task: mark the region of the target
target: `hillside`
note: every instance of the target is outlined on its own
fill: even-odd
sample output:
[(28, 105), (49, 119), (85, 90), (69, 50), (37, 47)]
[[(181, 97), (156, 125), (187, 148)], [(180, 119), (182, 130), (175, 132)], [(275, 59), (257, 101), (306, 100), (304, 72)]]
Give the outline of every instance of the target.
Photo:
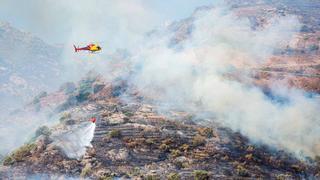
[(56, 88), (57, 82), (61, 81), (61, 74), (62, 68), (60, 60), (61, 58), (61, 48), (49, 45), (40, 39), (31, 35), (30, 33), (23, 32), (13, 27), (8, 23), (0, 23), (0, 89), (1, 101), (0, 105), (2, 110), (11, 110), (18, 104), (23, 104), (31, 100), (31, 97), (36, 95), (41, 92), (49, 89)]
[[(22, 147), (4, 159), (4, 166), (0, 173), (2, 178), (19, 178), (27, 175), (31, 177), (36, 176), (45, 178), (47, 173), (57, 177), (67, 176), (72, 177), (80, 176), (99, 179), (114, 177), (144, 179), (163, 179), (178, 176), (185, 180), (194, 177), (211, 178), (232, 178), (239, 177), (262, 178), (307, 178), (318, 177), (319, 166), (316, 161), (311, 160), (307, 162), (299, 160), (284, 152), (275, 150), (265, 145), (258, 145), (252, 144), (242, 135), (220, 125), (209, 119), (197, 119), (187, 112), (173, 110), (165, 114), (159, 113), (157, 105), (142, 102), (138, 94), (132, 96), (130, 101), (125, 102), (121, 99), (127, 94), (125, 82), (119, 82), (114, 84), (104, 83), (100, 76), (82, 80), (77, 86), (76, 94), (69, 95), (69, 100), (64, 103), (60, 124), (47, 130), (42, 128), (37, 131), (38, 140)], [(80, 124), (89, 124), (88, 119), (93, 116), (98, 118), (94, 132), (93, 142), (82, 159), (70, 159), (67, 157), (78, 151), (71, 148), (66, 155), (63, 147), (55, 145), (56, 140), (54, 134), (65, 130), (74, 131), (76, 126)], [(86, 84), (88, 95), (81, 94), (84, 83)], [(91, 136), (84, 131), (77, 136), (78, 141), (83, 136)], [(73, 104), (68, 103), (73, 97), (80, 97)], [(204, 122), (198, 126), (196, 122)], [(81, 148), (76, 143), (74, 147)], [(61, 145), (66, 146), (68, 141)]]

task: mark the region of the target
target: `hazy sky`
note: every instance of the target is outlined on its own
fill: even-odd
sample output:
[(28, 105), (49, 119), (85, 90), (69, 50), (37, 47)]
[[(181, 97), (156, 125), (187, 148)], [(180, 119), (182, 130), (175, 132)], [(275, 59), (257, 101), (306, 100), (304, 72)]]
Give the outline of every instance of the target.
[(133, 38), (137, 35), (149, 30), (156, 26), (160, 26), (168, 22), (181, 19), (189, 16), (196, 7), (215, 3), (218, 0), (172, 0), (168, 1), (158, 0), (70, 0), (30, 0), (26, 1), (16, 0), (0, 0), (0, 21), (6, 21), (18, 28), (32, 33), (51, 43), (63, 43), (73, 41), (79, 42), (88, 41), (114, 41), (114, 43), (123, 44), (123, 41), (129, 38)]

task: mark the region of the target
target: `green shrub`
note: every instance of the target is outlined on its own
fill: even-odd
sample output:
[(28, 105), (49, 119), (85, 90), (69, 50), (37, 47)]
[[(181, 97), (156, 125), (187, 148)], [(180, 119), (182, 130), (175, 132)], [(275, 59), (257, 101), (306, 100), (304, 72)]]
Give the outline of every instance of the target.
[(99, 179), (97, 180), (112, 180), (115, 178), (112, 176), (102, 176), (97, 178)]
[(201, 170), (195, 170), (194, 172), (193, 170), (193, 175), (195, 180), (209, 180), (209, 173), (207, 171)]
[(156, 141), (154, 139), (150, 138), (148, 138), (148, 140), (147, 138), (145, 142), (147, 145), (151, 145), (156, 144)]
[(248, 177), (249, 175), (248, 171), (247, 170), (244, 166), (240, 165), (237, 165), (236, 170), (237, 174), (240, 176), (244, 177)]
[(319, 46), (315, 44), (311, 45), (309, 47), (310, 52), (311, 51), (315, 51), (319, 50)]
[(160, 177), (157, 175), (149, 175), (151, 174), (147, 175), (143, 178), (146, 180), (160, 180)]
[(168, 151), (170, 147), (169, 145), (165, 144), (161, 144), (159, 147), (160, 150), (164, 151)]
[(86, 165), (82, 170), (80, 175), (81, 177), (85, 177), (91, 174), (92, 172), (91, 166), (90, 165)]
[(141, 174), (140, 169), (139, 167), (135, 167), (130, 171), (129, 176), (139, 176)]
[(125, 111), (122, 113), (128, 117), (131, 117), (135, 114), (133, 112), (129, 111)]
[(36, 144), (32, 143), (30, 144), (26, 144), (17, 149), (10, 155), (4, 158), (3, 164), (6, 165), (10, 165), (14, 163), (14, 162), (18, 162), (23, 161), (26, 156), (30, 155), (30, 152), (36, 148)]
[(47, 137), (51, 135), (52, 133), (50, 129), (46, 126), (42, 126), (38, 128), (35, 133), (33, 137), (27, 142), (31, 143), (37, 140), (38, 137), (42, 135)]
[(88, 100), (89, 95), (93, 92), (92, 84), (94, 81), (94, 79), (83, 79), (85, 80), (81, 80), (79, 84), (78, 92), (76, 96), (76, 98), (78, 102), (82, 102)]
[(276, 175), (276, 180), (281, 180), (294, 179), (290, 176), (292, 175), (286, 174), (278, 174), (280, 175)]
[(121, 131), (117, 129), (110, 131), (108, 134), (109, 137), (112, 138), (121, 138), (122, 136)]
[(76, 98), (78, 102), (83, 102), (87, 100), (88, 100), (90, 93), (88, 92), (80, 92), (77, 96), (76, 94)]
[(181, 155), (181, 151), (177, 149), (173, 149), (175, 150), (172, 150), (170, 154), (171, 154), (172, 157), (177, 157)]
[(168, 180), (180, 180), (181, 178), (181, 176), (177, 173), (170, 173), (167, 177)]
[(36, 131), (35, 136), (38, 137), (42, 135), (46, 136), (50, 136), (52, 132), (50, 130), (47, 126), (43, 126), (39, 127)]
[(11, 165), (15, 162), (13, 158), (10, 156), (6, 156), (3, 160), (3, 165), (7, 166)]

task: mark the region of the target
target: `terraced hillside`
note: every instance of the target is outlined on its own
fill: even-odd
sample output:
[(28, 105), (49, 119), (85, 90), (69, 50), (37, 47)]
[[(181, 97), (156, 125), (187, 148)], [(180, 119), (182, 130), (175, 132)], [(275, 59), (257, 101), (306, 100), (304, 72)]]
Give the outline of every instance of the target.
[[(183, 179), (191, 179), (198, 176), (204, 179), (248, 177), (255, 178), (300, 178), (319, 177), (319, 167), (316, 161), (301, 161), (282, 151), (278, 151), (264, 145), (255, 145), (250, 143), (247, 138), (215, 123), (206, 124), (206, 119), (198, 119), (187, 113), (173, 110), (165, 114), (160, 113), (158, 105), (154, 105), (141, 101), (138, 95), (130, 101), (123, 101), (123, 96), (119, 96), (119, 90), (125, 95), (124, 84), (116, 88), (110, 84), (103, 84), (103, 88), (91, 94), (84, 100), (73, 105), (65, 106), (61, 119), (61, 123), (47, 131), (42, 130), (36, 141), (22, 147), (4, 159), (4, 165), (0, 172), (2, 178), (17, 178), (35, 173), (44, 175), (49, 173), (58, 177), (67, 176), (76, 177), (80, 176), (96, 179), (103, 179), (113, 177), (141, 179), (164, 179), (176, 177)], [(98, 118), (91, 147), (87, 147), (87, 153), (80, 159), (69, 159), (60, 148), (54, 145), (51, 134), (64, 129), (69, 129), (80, 123), (92, 123), (86, 121), (93, 116)], [(100, 78), (91, 83), (98, 82), (102, 86)], [(203, 122), (201, 126), (194, 122)]]

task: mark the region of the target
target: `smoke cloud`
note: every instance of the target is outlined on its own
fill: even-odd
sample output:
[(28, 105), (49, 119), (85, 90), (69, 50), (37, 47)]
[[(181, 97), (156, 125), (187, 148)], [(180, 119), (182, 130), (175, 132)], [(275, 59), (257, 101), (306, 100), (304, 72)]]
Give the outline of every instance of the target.
[(55, 124), (57, 119), (56, 117), (49, 118), (45, 113), (38, 113), (24, 112), (24, 113), (8, 116), (2, 116), (0, 123), (0, 140), (1, 144), (0, 151), (0, 155), (5, 155), (9, 153), (23, 144), (31, 140), (35, 135), (36, 130), (40, 127), (44, 125), (50, 126)]
[(95, 123), (88, 122), (84, 122), (78, 125), (75, 125), (63, 131), (59, 131), (52, 135), (51, 137), (53, 140), (53, 144), (57, 146), (62, 149), (63, 152), (70, 158), (74, 158), (79, 159), (85, 154), (87, 146), (88, 147), (92, 147), (91, 142), (93, 138), (94, 134), (95, 127)]
[[(299, 30), (300, 24), (295, 16), (273, 17), (264, 27), (258, 30), (251, 30), (249, 21), (245, 18), (239, 18), (226, 8), (215, 8), (211, 10), (199, 12), (195, 15), (194, 28), (190, 38), (183, 45), (183, 49), (177, 50), (168, 47), (167, 42), (173, 34), (169, 34), (164, 38), (149, 42), (132, 60), (138, 67), (132, 81), (132, 85), (136, 87), (146, 96), (155, 97), (158, 101), (176, 108), (188, 111), (192, 110), (199, 114), (204, 111), (211, 112), (213, 120), (242, 133), (247, 136), (254, 142), (267, 144), (280, 149), (284, 149), (297, 155), (314, 157), (320, 154), (319, 138), (320, 134), (320, 120), (317, 113), (320, 104), (318, 100), (307, 97), (307, 93), (296, 89), (289, 89), (284, 86), (277, 86), (271, 90), (280, 97), (285, 98), (285, 102), (276, 101), (267, 96), (260, 88), (250, 84), (250, 79), (247, 75), (250, 68), (262, 63), (270, 57), (275, 49), (287, 44), (295, 33)], [(237, 74), (238, 78), (247, 79), (248, 83), (242, 83), (227, 76), (236, 70), (242, 72)]]

